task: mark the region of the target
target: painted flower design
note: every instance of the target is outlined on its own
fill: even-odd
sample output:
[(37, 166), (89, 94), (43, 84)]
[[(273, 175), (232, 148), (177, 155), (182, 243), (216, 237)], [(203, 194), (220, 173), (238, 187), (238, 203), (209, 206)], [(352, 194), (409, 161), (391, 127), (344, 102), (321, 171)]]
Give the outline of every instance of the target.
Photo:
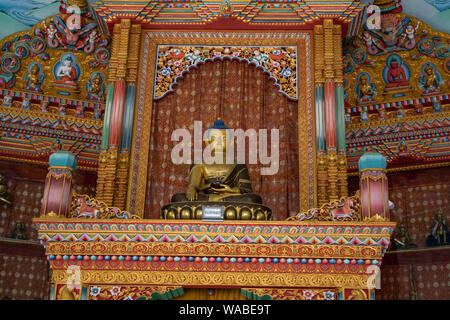
[(170, 76), (173, 72), (171, 68), (170, 68), (165, 67), (161, 69), (160, 74), (164, 76)]
[(281, 71), (280, 75), (285, 78), (287, 78), (291, 76), (292, 76), (292, 72), (290, 68), (285, 68)]
[(335, 298), (335, 293), (331, 291), (326, 291), (325, 293), (324, 291), (324, 296), (325, 300), (334, 300)]
[(110, 290), (110, 293), (114, 296), (118, 295), (120, 293), (121, 289), (121, 287), (114, 286), (114, 288), (113, 286)]
[(214, 54), (214, 56), (219, 57), (223, 54), (220, 52), (215, 51)]
[(305, 290), (304, 292), (303, 290), (303, 295), (306, 300), (312, 300), (315, 295), (314, 294), (311, 290)]
[(95, 297), (96, 296), (100, 294), (101, 290), (101, 288), (96, 286), (94, 286), (90, 288), (90, 295)]
[(176, 67), (181, 67), (182, 66), (182, 62), (180, 61), (175, 61), (174, 64)]
[(254, 52), (258, 52), (258, 55), (255, 54), (255, 56), (251, 61), (257, 64), (257, 65), (261, 65), (265, 63), (269, 60), (268, 55), (264, 54), (259, 54), (259, 50)]
[(123, 299), (126, 300), (134, 300), (132, 296), (130, 295), (125, 298)]
[(272, 63), (272, 68), (279, 68), (280, 67), (280, 63), (276, 61), (275, 61), (273, 62)]
[(237, 57), (241, 56), (240, 55), (240, 53), (238, 52), (234, 52), (233, 51), (232, 56)]
[[(191, 65), (203, 60), (204, 60), (203, 57), (199, 56), (200, 52), (197, 50), (192, 53), (186, 54), (185, 59), (185, 61), (191, 64)], [(199, 54), (194, 54), (197, 53)]]

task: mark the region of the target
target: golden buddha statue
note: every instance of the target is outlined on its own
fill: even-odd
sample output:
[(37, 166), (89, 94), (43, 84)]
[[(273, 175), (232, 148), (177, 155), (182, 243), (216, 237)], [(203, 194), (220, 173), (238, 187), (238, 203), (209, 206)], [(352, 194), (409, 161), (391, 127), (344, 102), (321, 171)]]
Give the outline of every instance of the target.
[(186, 193), (179, 193), (172, 196), (171, 202), (200, 201), (221, 201), (262, 204), (262, 200), (259, 195), (252, 193), (252, 187), (247, 167), (245, 164), (227, 163), (226, 151), (227, 141), (227, 128), (222, 120), (218, 119), (210, 130), (209, 140), (206, 141), (206, 145), (210, 147), (212, 157), (219, 160), (210, 164), (202, 163), (192, 165), (189, 174), (189, 184)]

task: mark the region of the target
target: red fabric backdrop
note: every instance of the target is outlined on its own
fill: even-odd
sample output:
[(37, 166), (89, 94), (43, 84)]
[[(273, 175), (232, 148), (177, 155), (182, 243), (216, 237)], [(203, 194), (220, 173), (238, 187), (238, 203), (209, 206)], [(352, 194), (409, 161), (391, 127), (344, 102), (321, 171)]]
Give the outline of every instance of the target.
[[(398, 173), (388, 175), (389, 183), (389, 199), (395, 203), (395, 208), (391, 212), (391, 219), (397, 222), (402, 222), (407, 225), (411, 241), (421, 248), (426, 248), (426, 238), (430, 233), (433, 226), (434, 215), (438, 207), (442, 209), (443, 216), (448, 225), (450, 218), (450, 167)], [(401, 260), (403, 256), (398, 256), (400, 265), (381, 265), (381, 289), (376, 291), (376, 300), (407, 299), (413, 290), (412, 284), (414, 281), (418, 300), (428, 300), (439, 299), (446, 300), (450, 299), (450, 263), (447, 252), (438, 253), (441, 259), (427, 259), (428, 252), (418, 252), (414, 262), (408, 263)]]
[(178, 81), (174, 92), (157, 101), (153, 105), (148, 177), (146, 196), (146, 218), (159, 218), (161, 207), (170, 202), (170, 198), (174, 193), (185, 192), (188, 184), (189, 165), (174, 165), (171, 159), (171, 151), (177, 142), (171, 142), (172, 131), (179, 128), (187, 128), (194, 136), (194, 121), (202, 121), (203, 131), (211, 127), (219, 116), (230, 129), (268, 129), (270, 138), (270, 129), (279, 129), (279, 149), (280, 153), (278, 174), (267, 176), (260, 175), (261, 164), (248, 165), (254, 192), (262, 196), (264, 204), (271, 208), (275, 219), (280, 220), (298, 212), (299, 205), (298, 156), (297, 101), (291, 101), (280, 93), (269, 76), (254, 66), (243, 62), (225, 60), (206, 63), (193, 70)]

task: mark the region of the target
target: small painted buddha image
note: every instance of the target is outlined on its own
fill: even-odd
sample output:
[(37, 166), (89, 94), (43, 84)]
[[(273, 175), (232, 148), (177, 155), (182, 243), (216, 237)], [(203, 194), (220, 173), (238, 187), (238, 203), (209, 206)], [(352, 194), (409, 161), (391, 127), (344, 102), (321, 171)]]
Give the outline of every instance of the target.
[(386, 120), (388, 118), (385, 107), (380, 107), (378, 110), (379, 115), (378, 116), (378, 120)]
[(436, 67), (431, 63), (425, 63), (422, 68), (422, 72), (421, 76), (419, 80), (419, 88), (423, 90), (424, 95), (436, 93), (440, 92), (439, 88), (442, 84), (442, 80), (440, 74), (436, 71)]
[(209, 138), (206, 142), (207, 145), (211, 145), (213, 158), (223, 157), (221, 164), (216, 163), (208, 164), (202, 163), (192, 165), (189, 174), (189, 184), (185, 193), (179, 193), (172, 196), (171, 202), (200, 201), (226, 201), (250, 203), (256, 203), (261, 204), (262, 200), (259, 195), (252, 193), (252, 188), (248, 170), (246, 164), (230, 164), (226, 163), (226, 149), (228, 129), (222, 120), (217, 120), (211, 129)]
[(357, 78), (357, 84), (355, 89), (356, 93), (357, 100), (359, 104), (370, 102), (374, 101), (374, 97), (376, 94), (375, 86), (370, 80), (370, 76), (369, 74), (364, 72), (360, 74)]
[(360, 114), (360, 122), (365, 123), (365, 122), (369, 122), (370, 120), (370, 118), (369, 118), (367, 110), (362, 110)]
[(105, 89), (104, 80), (102, 79), (104, 79), (102, 74), (98, 72), (97, 72), (92, 75), (91, 79), (86, 85), (87, 96), (86, 99), (91, 100), (99, 101), (103, 101), (103, 97)]
[(398, 149), (400, 156), (404, 156), (408, 154), (408, 147), (406, 143), (405, 139), (402, 139), (398, 146)]
[(42, 93), (42, 87), (45, 77), (45, 76), (42, 71), (42, 67), (40, 64), (36, 63), (32, 63), (29, 67), (28, 72), (25, 77), (25, 89), (29, 91), (37, 92)]
[(231, 6), (229, 2), (229, 0), (225, 0), (223, 4), (221, 9), (222, 11), (222, 15), (225, 17), (229, 17), (231, 14), (232, 10)]
[(77, 64), (76, 59), (74, 55), (69, 53), (65, 53), (67, 54), (63, 54), (60, 60), (54, 67), (53, 71), (55, 79), (53, 85), (58, 88), (62, 89), (63, 92), (78, 92), (78, 86), (77, 82), (80, 75), (80, 69)]
[(409, 81), (410, 75), (409, 69), (402, 61), (401, 57), (396, 54), (391, 54), (386, 60), (386, 65), (383, 71), (383, 78), (386, 83), (385, 91), (389, 91), (405, 89), (409, 89), (410, 85)]

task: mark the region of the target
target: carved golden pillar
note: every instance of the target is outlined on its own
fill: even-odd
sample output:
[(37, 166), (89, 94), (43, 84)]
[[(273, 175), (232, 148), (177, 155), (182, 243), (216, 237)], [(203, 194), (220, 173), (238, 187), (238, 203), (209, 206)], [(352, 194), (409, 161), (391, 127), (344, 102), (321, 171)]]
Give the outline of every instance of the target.
[(127, 63), (129, 40), (131, 23), (129, 19), (122, 19), (119, 24), (114, 25), (114, 29), (108, 86), (106, 106), (103, 130), (102, 145), (102, 154), (99, 160), (99, 167), (97, 189), (97, 199), (104, 201), (109, 207), (113, 205), (116, 178), (117, 172), (118, 152), (121, 136), (122, 122), (126, 90), (126, 84), (125, 80), (127, 68)]
[(109, 173), (106, 165), (110, 163), (109, 146), (110, 124), (114, 98), (115, 83), (118, 63), (118, 54), (120, 43), (119, 39), (120, 31), (120, 24), (115, 24), (113, 28), (113, 35), (111, 49), (111, 55), (108, 76), (108, 80), (106, 101), (103, 126), (101, 150), (99, 157), (98, 172), (96, 192), (96, 197), (97, 199), (105, 202), (105, 193), (106, 179)]
[(334, 47), (334, 69), (335, 75), (334, 79), (335, 83), (335, 94), (337, 133), (337, 145), (338, 187), (338, 193), (339, 197), (348, 196), (347, 164), (345, 134), (345, 123), (344, 116), (345, 112), (344, 105), (343, 72), (343, 63), (342, 40), (342, 29), (340, 25), (333, 25)]
[(325, 139), (325, 125), (324, 86), (324, 70), (325, 66), (324, 57), (324, 42), (323, 25), (314, 25), (314, 38), (315, 84), (315, 108), (316, 126), (317, 170), (317, 205), (320, 206), (328, 201), (327, 191), (328, 177), (327, 170), (326, 142)]
[(141, 33), (141, 25), (132, 25), (130, 31), (127, 64), (127, 74), (126, 81), (127, 85), (125, 97), (125, 102), (121, 133), (120, 150), (118, 156), (116, 179), (116, 187), (113, 205), (121, 209), (125, 209), (127, 198), (127, 191), (129, 173), (130, 155), (132, 136), (136, 90), (136, 84), (138, 71)]
[(338, 199), (338, 172), (337, 149), (336, 110), (335, 101), (335, 84), (334, 79), (335, 75), (334, 48), (333, 19), (326, 19), (323, 21), (324, 39), (324, 52), (325, 68), (324, 72), (325, 80), (324, 88), (325, 116), (326, 124), (325, 128), (326, 138), (327, 163), (328, 183), (328, 200), (334, 200)]

